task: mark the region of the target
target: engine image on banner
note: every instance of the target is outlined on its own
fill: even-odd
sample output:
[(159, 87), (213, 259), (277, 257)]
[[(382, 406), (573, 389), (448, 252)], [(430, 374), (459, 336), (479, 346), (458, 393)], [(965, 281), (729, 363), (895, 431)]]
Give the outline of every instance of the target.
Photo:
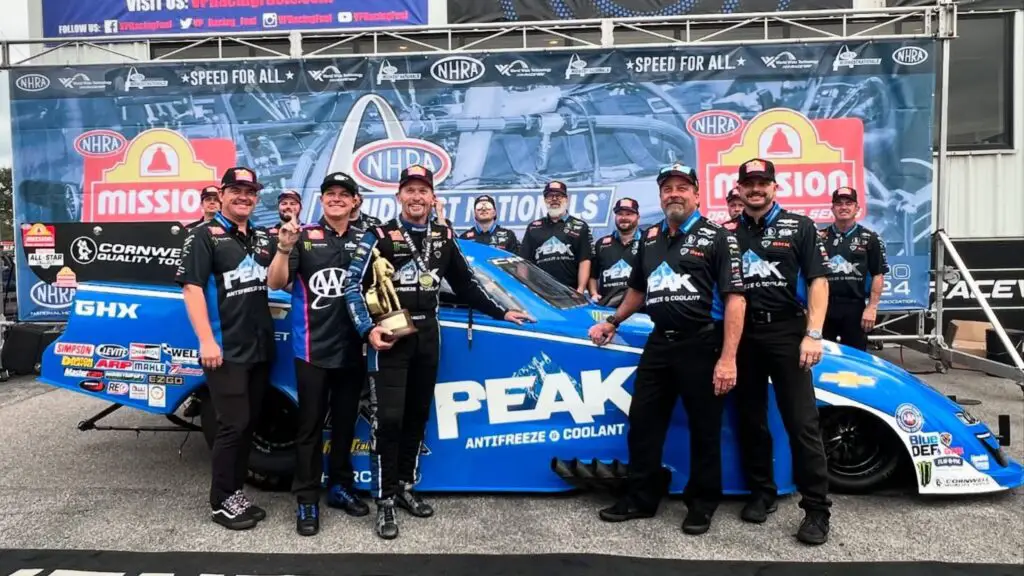
[[(396, 216), (395, 192), (400, 171), (412, 162), (430, 166), (448, 217), (460, 232), (473, 225), (472, 199), (485, 192), (495, 198), (499, 223), (521, 235), (528, 223), (545, 215), (542, 192), (545, 182), (557, 178), (569, 184), (570, 213), (589, 222), (596, 239), (615, 228), (611, 208), (619, 196), (639, 199), (643, 227), (662, 218), (655, 179), (660, 167), (676, 161), (694, 165), (701, 176), (702, 210), (719, 223), (726, 219), (726, 197), (741, 162), (756, 156), (772, 159), (777, 166), (780, 204), (814, 218), (822, 227), (831, 222), (830, 191), (848, 185), (861, 191), (860, 221), (885, 239), (891, 269), (883, 301), (883, 309), (919, 309), (928, 303), (932, 171), (931, 148), (935, 58), (931, 41), (587, 51), (550, 53), (385, 57), (356, 59), (33, 68), (11, 75), (19, 304), (22, 320), (59, 320), (66, 316), (71, 280), (51, 284), (43, 272), (63, 265), (80, 274), (65, 246), (93, 248), (75, 241), (80, 231), (62, 231), (66, 223), (188, 223), (200, 217), (200, 191), (233, 165), (253, 166), (266, 184), (254, 221), (266, 227), (277, 223), (276, 196), (287, 187), (303, 193), (303, 222), (318, 220), (318, 183), (329, 171), (348, 171), (364, 189), (364, 211), (384, 220)], [(155, 257), (145, 265), (172, 259), (154, 247), (137, 246), (130, 253)]]

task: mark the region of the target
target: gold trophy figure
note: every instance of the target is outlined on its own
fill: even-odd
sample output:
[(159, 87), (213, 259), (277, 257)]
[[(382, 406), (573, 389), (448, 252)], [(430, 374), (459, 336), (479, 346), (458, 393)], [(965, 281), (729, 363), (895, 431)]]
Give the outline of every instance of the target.
[(365, 295), (368, 311), (375, 321), (377, 325), (392, 332), (391, 340), (396, 340), (405, 336), (418, 332), (407, 309), (400, 309), (399, 298), (392, 281), (395, 270), (392, 264), (387, 260), (382, 258), (378, 249), (374, 247), (373, 280)]

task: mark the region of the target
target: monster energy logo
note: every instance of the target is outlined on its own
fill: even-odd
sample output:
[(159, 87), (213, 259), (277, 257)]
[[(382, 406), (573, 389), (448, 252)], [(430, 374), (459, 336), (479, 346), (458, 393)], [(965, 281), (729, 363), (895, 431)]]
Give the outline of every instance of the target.
[(918, 472), (920, 479), (921, 486), (925, 487), (930, 484), (932, 477), (932, 463), (927, 461), (917, 463)]

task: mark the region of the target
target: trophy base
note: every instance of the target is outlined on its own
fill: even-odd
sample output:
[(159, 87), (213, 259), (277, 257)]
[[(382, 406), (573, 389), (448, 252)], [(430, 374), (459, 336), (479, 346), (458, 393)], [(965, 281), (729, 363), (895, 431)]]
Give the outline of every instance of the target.
[(403, 309), (382, 315), (377, 321), (377, 325), (390, 331), (393, 335), (388, 339), (393, 341), (417, 332), (419, 331), (415, 326), (408, 311)]

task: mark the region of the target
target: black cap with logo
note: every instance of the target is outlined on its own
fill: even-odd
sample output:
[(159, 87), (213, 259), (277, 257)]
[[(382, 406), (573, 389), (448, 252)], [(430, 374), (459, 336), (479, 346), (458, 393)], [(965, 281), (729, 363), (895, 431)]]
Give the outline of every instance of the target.
[(354, 195), (358, 194), (358, 185), (351, 176), (343, 172), (334, 172), (325, 176), (320, 186), (320, 192), (322, 193), (333, 186), (339, 186), (348, 191)]
[(550, 194), (559, 194), (564, 196), (568, 196), (567, 187), (565, 183), (560, 181), (555, 180), (547, 183), (543, 191), (543, 195), (546, 196)]
[(660, 187), (668, 178), (675, 176), (681, 177), (689, 181), (694, 185), (698, 185), (698, 177), (696, 172), (692, 167), (679, 163), (674, 163), (661, 169), (656, 180)]
[(258, 191), (263, 189), (263, 185), (259, 183), (255, 171), (246, 167), (233, 167), (226, 170), (223, 175), (221, 181), (221, 188), (232, 186), (249, 187)]
[(727, 203), (735, 199), (741, 199), (741, 197), (738, 188), (734, 187), (727, 193), (726, 199)]
[(637, 200), (630, 198), (621, 198), (616, 203), (613, 209), (613, 213), (617, 213), (621, 211), (630, 211), (639, 215), (639, 205)]
[(841, 199), (848, 199), (854, 202), (858, 201), (858, 195), (855, 189), (848, 187), (840, 187), (833, 192), (832, 197), (832, 203), (836, 202)]
[(774, 164), (770, 161), (758, 158), (748, 160), (748, 161), (741, 165), (738, 172), (738, 179), (740, 183), (751, 179), (761, 179), (774, 182), (776, 173)]
[(209, 198), (217, 199), (219, 198), (218, 193), (220, 189), (217, 185), (210, 185), (202, 189), (201, 194), (201, 202)]
[(474, 202), (474, 208), (481, 203), (485, 202), (490, 203), (492, 207), (496, 207), (496, 203), (493, 197), (489, 195), (481, 195), (476, 198)]
[(285, 190), (278, 195), (277, 199), (279, 204), (283, 200), (289, 198), (293, 199), (301, 205), (302, 201), (301, 195), (297, 191), (293, 190)]
[(434, 189), (434, 176), (431, 170), (421, 165), (415, 164), (408, 167), (401, 172), (399, 186), (401, 187), (414, 180), (419, 180)]

